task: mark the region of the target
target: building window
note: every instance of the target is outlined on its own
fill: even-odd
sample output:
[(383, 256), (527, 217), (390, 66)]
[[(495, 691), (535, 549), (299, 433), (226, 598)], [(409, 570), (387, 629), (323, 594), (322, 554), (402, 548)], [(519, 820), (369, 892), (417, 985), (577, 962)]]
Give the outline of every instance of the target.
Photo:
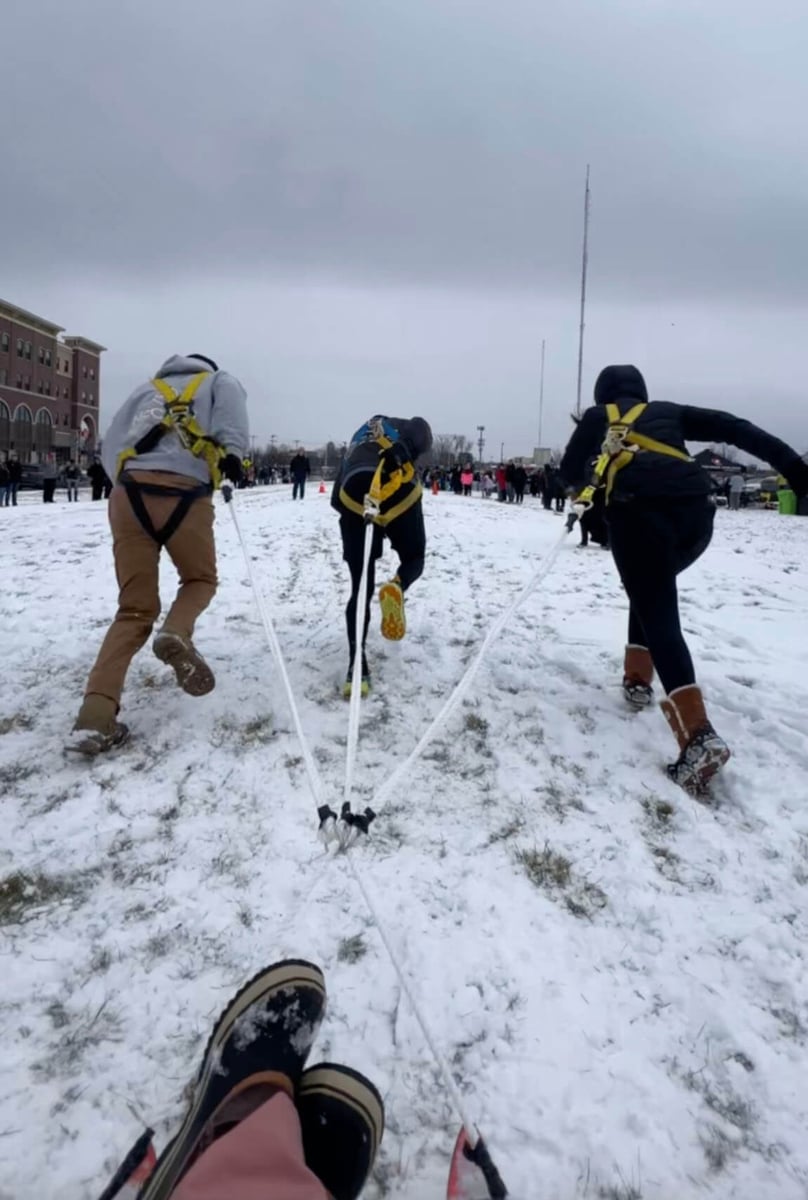
[(40, 462), (48, 455), (52, 448), (52, 432), (53, 424), (51, 416), (47, 409), (40, 409), (37, 415), (34, 430), (34, 443)]
[(25, 341), (24, 346), (24, 354), (26, 359), (31, 360), (32, 352), (32, 346), (30, 341)]
[(17, 374), (16, 379), (16, 386), (17, 390), (22, 388), (22, 376), (19, 374)]
[(91, 380), (95, 380), (96, 375), (95, 374), (95, 370), (92, 366), (90, 369), (90, 378)]
[(50, 367), (52, 364), (52, 352), (49, 350), (45, 350), (45, 365)]
[(7, 383), (7, 370), (4, 368), (0, 370), (0, 385), (3, 385)]
[(69, 399), (69, 389), (66, 385), (63, 390), (63, 395), (65, 399)]
[(30, 391), (30, 377), (26, 376), (24, 379), (24, 390)]
[(24, 343), (22, 338), (18, 338), (16, 342), (16, 352), (19, 357), (24, 357)]
[(8, 352), (10, 344), (10, 338), (8, 332), (3, 332), (0, 336), (0, 349), (4, 352)]
[(44, 388), (43, 380), (42, 382), (41, 379), (38, 384), (38, 388), (37, 389), (39, 393), (39, 394), (43, 394)]
[(25, 405), (19, 405), (15, 411), (13, 425), (13, 440), (18, 459), (25, 464), (30, 461), (33, 442), (33, 424), (31, 412)]
[(88, 374), (88, 370), (86, 366), (86, 364), (83, 368), (83, 376), (86, 380)]
[(45, 386), (45, 391), (46, 395), (50, 396), (51, 394), (51, 385), (50, 381), (46, 381)]
[(44, 365), (44, 349), (41, 345), (38, 349), (38, 360), (40, 365)]
[(2, 401), (0, 401), (0, 452), (4, 452), (7, 454), (10, 448), (10, 435), (11, 429), (10, 412), (8, 406)]

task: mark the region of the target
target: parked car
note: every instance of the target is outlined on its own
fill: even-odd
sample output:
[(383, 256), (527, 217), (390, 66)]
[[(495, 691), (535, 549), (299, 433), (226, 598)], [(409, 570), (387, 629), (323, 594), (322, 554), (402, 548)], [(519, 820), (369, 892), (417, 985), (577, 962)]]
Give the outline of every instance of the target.
[(50, 468), (40, 464), (22, 464), (22, 471), (20, 485), (20, 489), (38, 490), (42, 490), (44, 478), (46, 477)]

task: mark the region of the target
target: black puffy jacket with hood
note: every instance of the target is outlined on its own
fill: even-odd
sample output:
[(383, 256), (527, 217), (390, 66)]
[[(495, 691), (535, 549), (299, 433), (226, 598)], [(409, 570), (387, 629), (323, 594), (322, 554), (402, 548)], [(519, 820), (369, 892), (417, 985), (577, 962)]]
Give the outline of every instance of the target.
[[(608, 429), (607, 404), (616, 404), (622, 417), (639, 402), (647, 406), (632, 427), (636, 432), (685, 453), (687, 441), (727, 443), (767, 462), (787, 478), (799, 496), (808, 493), (808, 467), (793, 448), (746, 420), (725, 412), (662, 401), (649, 401), (645, 382), (639, 370), (633, 365), (606, 366), (596, 381), (594, 393), (595, 405), (585, 411), (569, 442), (560, 466), (560, 473), (568, 489), (578, 492), (590, 481), (590, 463), (598, 456)], [(617, 472), (610, 500), (611, 504), (644, 499), (708, 496), (712, 489), (711, 478), (698, 463), (643, 449), (633, 457), (630, 463)]]

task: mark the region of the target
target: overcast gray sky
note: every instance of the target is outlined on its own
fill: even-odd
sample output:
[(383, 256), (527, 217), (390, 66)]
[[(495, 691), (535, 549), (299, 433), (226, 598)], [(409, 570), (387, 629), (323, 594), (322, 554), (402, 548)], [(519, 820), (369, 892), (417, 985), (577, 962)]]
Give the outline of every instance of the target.
[(598, 370), (608, 361), (636, 361), (655, 396), (731, 407), (808, 449), (804, 348), (808, 327), (808, 4), (803, 0), (393, 0), (12, 0), (3, 6), (0, 152), (0, 294), (109, 346), (102, 373), (102, 425), (133, 386), (172, 352), (206, 352), (244, 379), (258, 439), (342, 440), (372, 411), (427, 416), (436, 431), (467, 433), (485, 424), (489, 455), (528, 453), (537, 442), (540, 342), (547, 341), (544, 443), (564, 442), (575, 397), (583, 185), (586, 162), (592, 168), (592, 211), (584, 386), (587, 399)]

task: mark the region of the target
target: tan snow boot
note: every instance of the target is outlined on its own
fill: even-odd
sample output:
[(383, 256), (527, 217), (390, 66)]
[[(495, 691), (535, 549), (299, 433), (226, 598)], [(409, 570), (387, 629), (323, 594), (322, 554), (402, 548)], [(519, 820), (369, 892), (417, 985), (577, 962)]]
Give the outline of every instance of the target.
[(65, 746), (66, 752), (82, 754), (87, 757), (95, 757), (123, 743), (128, 736), (128, 726), (116, 720), (118, 705), (111, 699), (103, 695), (90, 693), (85, 697), (70, 737)]
[(678, 760), (666, 768), (669, 777), (689, 792), (696, 794), (705, 791), (712, 779), (730, 757), (730, 750), (713, 728), (707, 717), (700, 688), (694, 684), (675, 689), (661, 704), (662, 711), (677, 741), (680, 751)]
[(629, 705), (638, 710), (648, 707), (652, 703), (653, 697), (652, 683), (654, 675), (653, 661), (647, 648), (639, 645), (629, 644), (625, 649), (623, 681), (622, 685), (624, 697)]
[(190, 638), (164, 628), (155, 636), (152, 646), (155, 656), (174, 670), (177, 683), (187, 694), (199, 697), (209, 693), (215, 688), (215, 678), (211, 669), (194, 645)]

